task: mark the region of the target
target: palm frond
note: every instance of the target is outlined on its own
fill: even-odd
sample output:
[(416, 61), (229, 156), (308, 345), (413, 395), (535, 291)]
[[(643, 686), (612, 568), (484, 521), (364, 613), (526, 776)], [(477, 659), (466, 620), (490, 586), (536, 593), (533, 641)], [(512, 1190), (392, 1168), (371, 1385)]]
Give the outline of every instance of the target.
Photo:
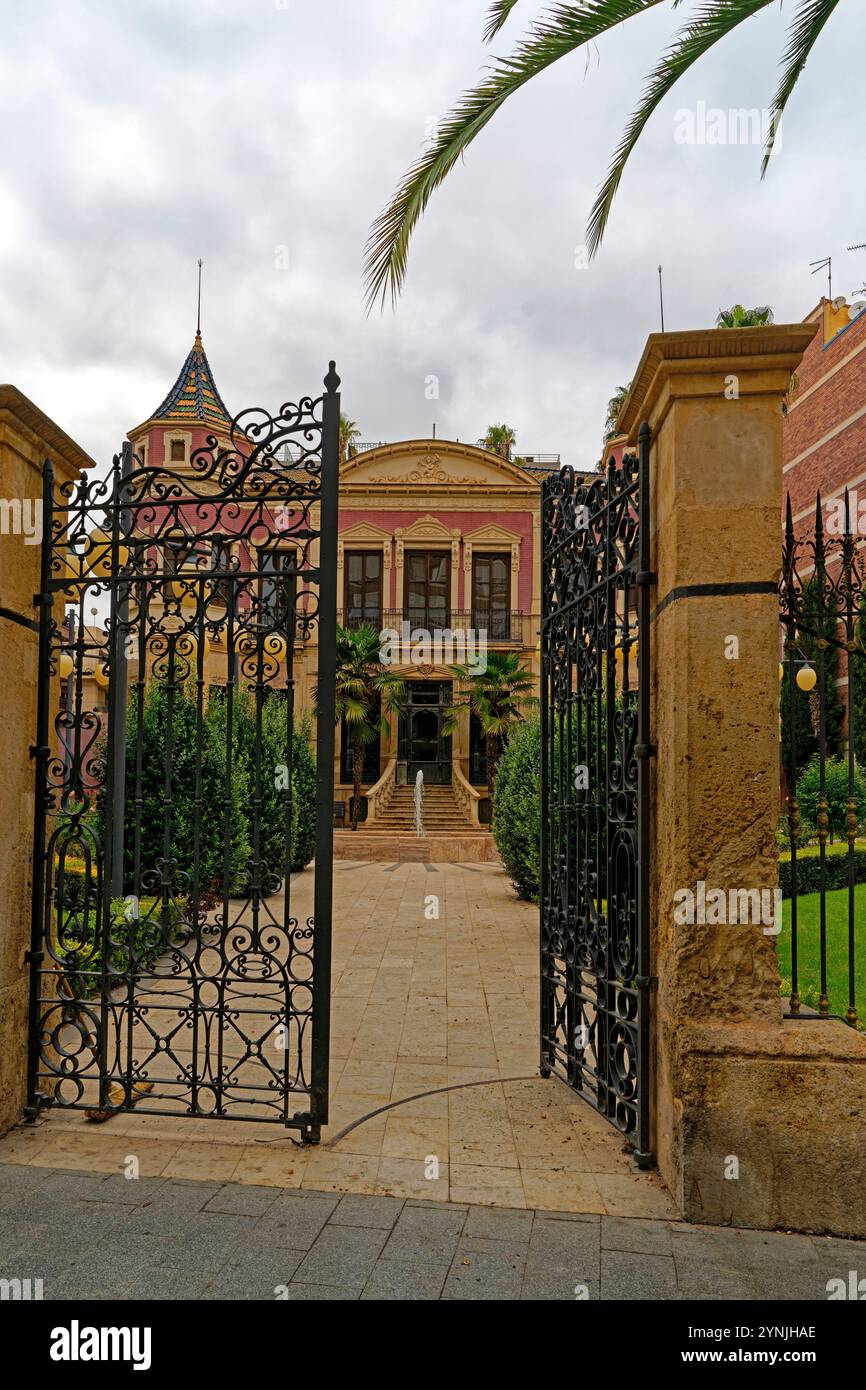
[(773, 101), (772, 114), (761, 167), (761, 177), (764, 177), (775, 146), (779, 124), (788, 101), (805, 65), (809, 55), (820, 33), (838, 4), (838, 0), (802, 0), (801, 6), (793, 20), (789, 32), (789, 41), (781, 60), (784, 67), (783, 75)]
[(684, 73), (701, 57), (740, 24), (771, 4), (774, 0), (710, 0), (698, 14), (683, 26), (674, 42), (650, 75), (640, 104), (630, 119), (593, 208), (587, 231), (587, 243), (591, 257), (595, 254), (602, 240), (613, 202), (628, 160), (651, 114)]
[(512, 10), (516, 4), (518, 0), (495, 0), (487, 14), (483, 37), (485, 42), (489, 42), (504, 26)]
[(389, 292), (394, 304), (405, 281), (409, 241), (433, 193), (509, 96), (547, 67), (594, 40), (619, 23), (657, 6), (663, 0), (583, 0), (578, 4), (555, 4), (543, 19), (536, 21), (509, 57), (494, 59), (487, 77), (460, 97), (452, 112), (439, 124), (437, 136), (406, 173), (389, 203), (373, 224), (365, 248), (364, 279), (367, 312), (381, 299), (383, 308)]

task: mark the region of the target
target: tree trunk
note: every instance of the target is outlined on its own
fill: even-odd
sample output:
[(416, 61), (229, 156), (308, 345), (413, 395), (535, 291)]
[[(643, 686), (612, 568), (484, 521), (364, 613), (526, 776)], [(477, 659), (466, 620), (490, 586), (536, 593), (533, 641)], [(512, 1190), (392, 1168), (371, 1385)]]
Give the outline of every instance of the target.
[(358, 823), (362, 782), (363, 760), (363, 746), (355, 740), (352, 747), (353, 797), (351, 817), (351, 829), (355, 832)]
[(499, 743), (497, 735), (488, 734), (485, 739), (487, 786), (491, 807), (491, 815), (493, 806), (495, 773), (499, 755)]

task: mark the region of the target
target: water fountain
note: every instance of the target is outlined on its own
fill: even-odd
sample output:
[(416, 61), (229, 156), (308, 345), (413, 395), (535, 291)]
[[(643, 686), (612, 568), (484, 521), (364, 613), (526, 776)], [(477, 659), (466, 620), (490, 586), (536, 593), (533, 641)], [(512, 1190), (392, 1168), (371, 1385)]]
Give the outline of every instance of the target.
[(415, 823), (416, 833), (419, 838), (423, 836), (422, 808), (423, 798), (423, 773), (420, 768), (416, 774), (414, 797)]

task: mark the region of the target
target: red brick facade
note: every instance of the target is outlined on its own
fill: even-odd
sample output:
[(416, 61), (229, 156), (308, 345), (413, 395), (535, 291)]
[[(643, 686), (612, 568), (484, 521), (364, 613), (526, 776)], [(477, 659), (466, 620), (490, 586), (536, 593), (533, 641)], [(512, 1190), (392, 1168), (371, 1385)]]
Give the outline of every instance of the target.
[(807, 318), (822, 325), (802, 359), (783, 428), (784, 493), (790, 493), (795, 529), (799, 536), (813, 529), (816, 495), (820, 488), (826, 518), (826, 502), (842, 494), (846, 485), (857, 492), (866, 514), (866, 312), (849, 321), (846, 308), (837, 313), (825, 299)]

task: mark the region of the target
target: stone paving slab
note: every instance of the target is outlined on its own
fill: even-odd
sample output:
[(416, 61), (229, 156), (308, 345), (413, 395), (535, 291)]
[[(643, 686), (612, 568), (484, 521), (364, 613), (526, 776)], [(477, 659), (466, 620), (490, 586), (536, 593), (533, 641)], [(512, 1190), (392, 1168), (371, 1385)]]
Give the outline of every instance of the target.
[[(592, 1212), (601, 1215), (670, 1219), (676, 1212), (656, 1174), (637, 1172), (618, 1132), (561, 1081), (538, 1074), (538, 908), (518, 900), (501, 866), (386, 864), (344, 862), (335, 874), (334, 890), (330, 1123), (319, 1147), (300, 1147), (278, 1126), (148, 1114), (146, 1102), (95, 1127), (80, 1112), (55, 1107), (34, 1125), (18, 1127), (0, 1140), (0, 1162), (103, 1174), (122, 1190), (129, 1158), (136, 1159), (142, 1179), (170, 1178), (250, 1185), (252, 1189), (330, 1191), (404, 1200), (415, 1198), (504, 1209)], [(308, 870), (292, 878), (293, 912), (301, 919), (312, 912), (313, 874)], [(393, 1108), (338, 1137), (346, 1126), (389, 1104)], [(438, 895), (439, 918), (425, 917), (427, 894)]]
[(23, 1181), (19, 1166), (0, 1163), (0, 1278), (42, 1278), (45, 1300), (292, 1300), (682, 1300), (827, 1300), (827, 1280), (866, 1270), (866, 1242), (668, 1223), (652, 1219), (500, 1208), (368, 1195), (260, 1188), (245, 1184), (143, 1179), (133, 1180), (30, 1166)]

